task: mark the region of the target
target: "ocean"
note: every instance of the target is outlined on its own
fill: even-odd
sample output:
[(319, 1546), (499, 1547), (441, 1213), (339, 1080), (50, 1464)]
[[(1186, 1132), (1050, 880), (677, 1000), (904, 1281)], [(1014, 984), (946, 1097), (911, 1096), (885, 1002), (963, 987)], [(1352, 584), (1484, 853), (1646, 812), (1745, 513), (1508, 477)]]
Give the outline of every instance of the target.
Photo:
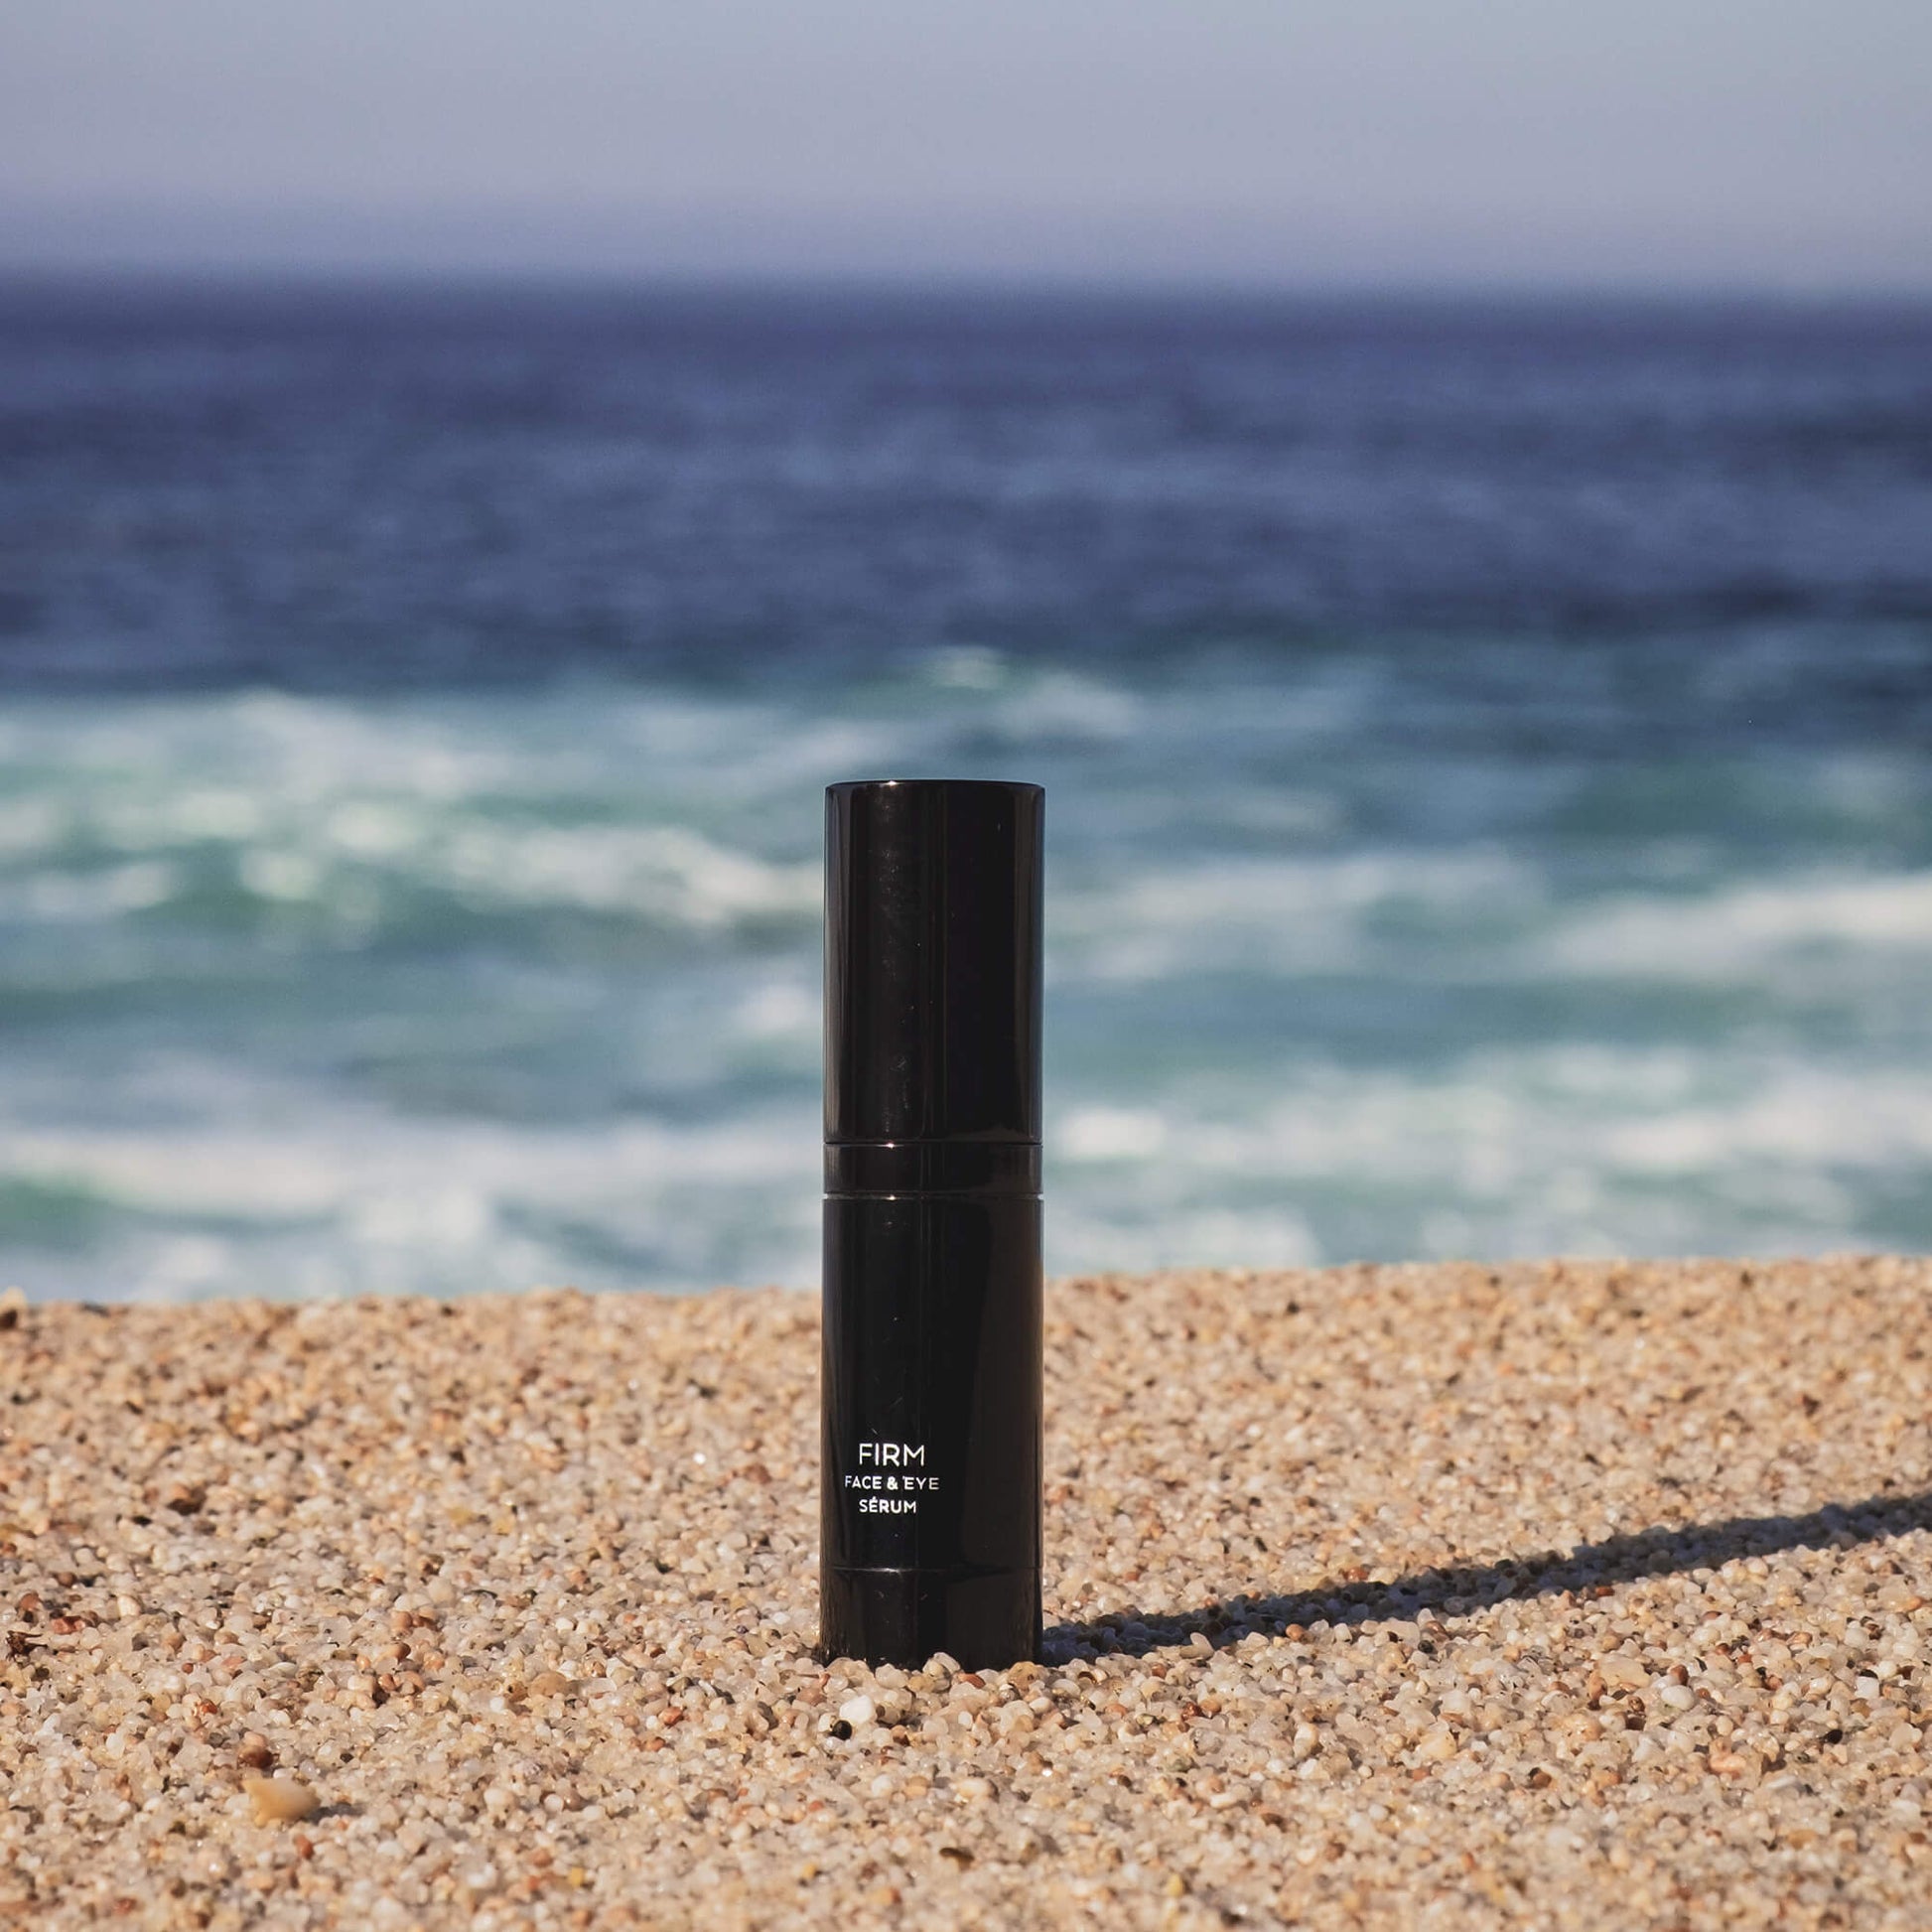
[(0, 1286), (98, 1300), (812, 1283), (817, 1268), (821, 788), (838, 777), (953, 774), (1036, 779), (1048, 792), (1047, 1256), (1052, 1271), (1556, 1254), (1753, 1254), (1932, 1245), (1932, 309), (1896, 307), (1131, 299), (1009, 293), (175, 287), (105, 283), (0, 287)]

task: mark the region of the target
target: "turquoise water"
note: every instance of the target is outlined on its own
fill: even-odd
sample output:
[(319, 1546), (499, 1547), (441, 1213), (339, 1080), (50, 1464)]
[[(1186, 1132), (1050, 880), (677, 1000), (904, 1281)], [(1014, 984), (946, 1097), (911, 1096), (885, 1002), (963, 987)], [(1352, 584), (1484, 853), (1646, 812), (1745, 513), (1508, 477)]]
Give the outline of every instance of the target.
[(1028, 777), (1048, 787), (1048, 1247), (1054, 1270), (1465, 1255), (1932, 1247), (1932, 359), (1924, 321), (1186, 315), (885, 316), (641, 323), (572, 310), (90, 310), (42, 305), (0, 315), (0, 1284), (98, 1298), (793, 1283), (816, 1274), (820, 788), (831, 779), (890, 774)]
[(815, 1265), (819, 786), (852, 772), (1021, 773), (1049, 786), (1050, 1250), (1055, 1269), (1550, 1251), (1762, 1251), (1932, 1244), (1931, 862), (1926, 761), (1896, 751), (1622, 760), (1366, 748), (1361, 714), (1382, 697), (1354, 652), (1264, 675), (1234, 663), (1127, 682), (971, 652), (815, 694), (588, 684), (499, 696), (318, 697), (256, 692), (15, 702), (0, 710), (0, 890), (7, 1078), (0, 1104), (0, 1234), (10, 1273), (35, 1292), (150, 1296), (810, 1281)]

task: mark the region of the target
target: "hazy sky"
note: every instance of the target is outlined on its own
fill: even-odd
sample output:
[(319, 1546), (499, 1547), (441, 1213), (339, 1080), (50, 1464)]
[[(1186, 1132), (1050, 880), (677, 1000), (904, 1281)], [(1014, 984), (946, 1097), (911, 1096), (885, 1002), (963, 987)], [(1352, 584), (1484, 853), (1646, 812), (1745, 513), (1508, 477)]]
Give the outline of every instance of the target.
[(1932, 0), (5, 0), (0, 6), (0, 263), (144, 261), (742, 272), (1028, 273), (1297, 282), (1749, 282), (1804, 289), (1932, 285)]

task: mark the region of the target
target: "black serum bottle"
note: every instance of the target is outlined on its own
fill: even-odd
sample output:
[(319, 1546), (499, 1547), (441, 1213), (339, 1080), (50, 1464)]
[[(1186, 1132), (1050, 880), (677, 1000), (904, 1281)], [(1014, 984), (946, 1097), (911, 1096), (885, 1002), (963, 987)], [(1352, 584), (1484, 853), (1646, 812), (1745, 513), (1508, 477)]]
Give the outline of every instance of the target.
[(1043, 791), (1027, 783), (890, 779), (828, 788), (820, 1654), (913, 1667), (942, 1650), (967, 1668), (996, 1668), (1034, 1657), (1039, 1644), (1041, 1537), (1040, 959)]

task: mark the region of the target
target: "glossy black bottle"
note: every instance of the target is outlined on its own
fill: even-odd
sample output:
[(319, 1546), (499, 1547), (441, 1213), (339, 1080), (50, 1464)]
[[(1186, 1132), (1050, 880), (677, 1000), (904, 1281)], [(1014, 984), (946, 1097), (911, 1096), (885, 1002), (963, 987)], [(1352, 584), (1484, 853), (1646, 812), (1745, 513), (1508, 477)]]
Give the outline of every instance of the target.
[(821, 1654), (912, 1666), (943, 1650), (968, 1668), (999, 1667), (1035, 1655), (1039, 1637), (1041, 1480), (1040, 957), (1043, 792), (1033, 784), (890, 779), (832, 786), (827, 793), (827, 864)]

